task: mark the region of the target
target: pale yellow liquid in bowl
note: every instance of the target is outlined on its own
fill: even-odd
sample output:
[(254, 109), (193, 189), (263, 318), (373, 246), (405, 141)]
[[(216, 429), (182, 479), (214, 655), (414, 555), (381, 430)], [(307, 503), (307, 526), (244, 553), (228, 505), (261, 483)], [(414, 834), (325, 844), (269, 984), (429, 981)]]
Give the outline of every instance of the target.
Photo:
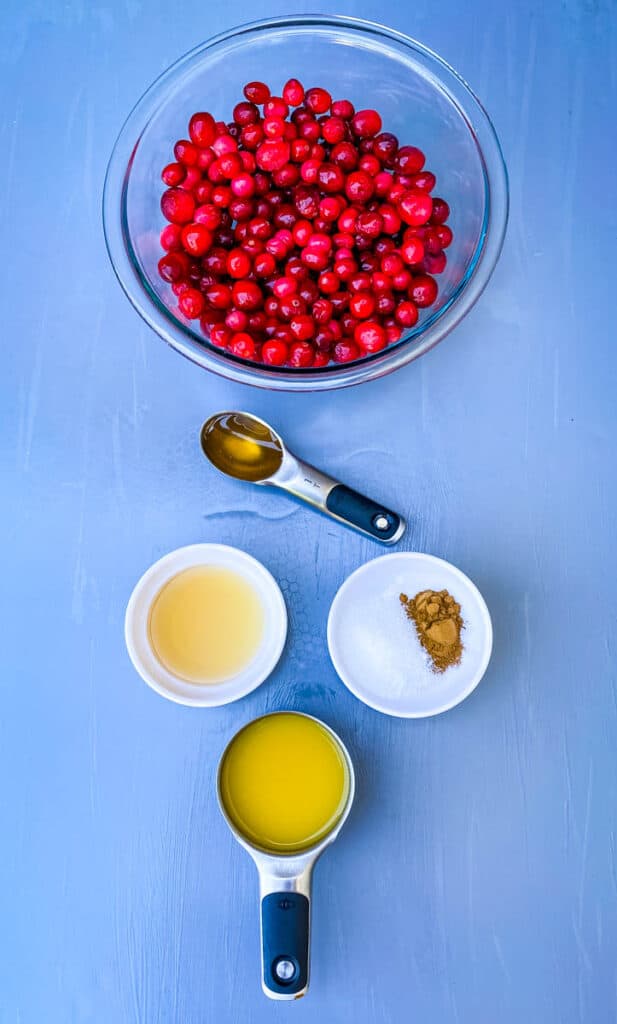
[(232, 824), (251, 844), (271, 853), (288, 854), (305, 850), (323, 840), (340, 821), (347, 803), (350, 785), (349, 773), (344, 753), (336, 740), (319, 722), (299, 714), (283, 712), (257, 719), (239, 732), (225, 752), (220, 769), (219, 781), (222, 803)]
[(154, 653), (163, 666), (176, 677), (190, 682), (211, 685), (231, 679), (249, 664), (259, 649), (264, 631), (264, 610), (258, 593), (243, 576), (224, 567), (203, 565), (192, 567), (180, 572), (165, 583), (153, 601), (149, 617), (149, 636)]

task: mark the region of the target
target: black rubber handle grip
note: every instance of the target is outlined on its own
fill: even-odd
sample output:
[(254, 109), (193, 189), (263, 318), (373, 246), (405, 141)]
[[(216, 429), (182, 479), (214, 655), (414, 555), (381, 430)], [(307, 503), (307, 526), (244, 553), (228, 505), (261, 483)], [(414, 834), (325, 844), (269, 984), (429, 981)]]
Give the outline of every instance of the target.
[(308, 983), (309, 947), (309, 900), (305, 895), (295, 892), (268, 893), (262, 900), (261, 909), (263, 971), (263, 986), (275, 995), (291, 997), (301, 993)]
[(329, 511), (350, 525), (363, 531), (382, 543), (396, 543), (403, 535), (405, 528), (405, 522), (398, 514), (378, 504), (343, 484), (337, 484), (328, 494), (326, 500), (326, 506)]

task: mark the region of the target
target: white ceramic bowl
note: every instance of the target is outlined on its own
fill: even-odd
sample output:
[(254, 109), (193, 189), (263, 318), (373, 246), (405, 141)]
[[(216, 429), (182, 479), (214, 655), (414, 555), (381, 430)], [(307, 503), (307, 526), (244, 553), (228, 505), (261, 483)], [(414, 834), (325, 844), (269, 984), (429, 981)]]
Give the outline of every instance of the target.
[[(134, 667), (148, 685), (161, 695), (180, 704), (205, 707), (219, 706), (235, 701), (251, 692), (269, 676), (278, 662), (284, 647), (287, 633), (287, 612), (282, 593), (276, 581), (261, 563), (241, 550), (226, 545), (203, 543), (180, 548), (171, 552), (152, 565), (135, 586), (128, 603), (125, 620), (125, 638), (128, 652)], [(156, 596), (167, 581), (182, 571), (200, 565), (225, 567), (240, 574), (254, 589), (261, 601), (264, 611), (264, 630), (261, 644), (252, 660), (232, 678), (217, 684), (198, 684), (179, 678), (168, 671), (157, 658), (150, 642), (148, 625), (151, 606)]]
[[(333, 664), (342, 681), (356, 697), (377, 711), (398, 717), (419, 718), (439, 714), (457, 705), (475, 689), (486, 671), (492, 650), (492, 625), (486, 602), (470, 579), (448, 562), (427, 554), (400, 552), (379, 557), (361, 566), (344, 581), (333, 600), (328, 621), (328, 645)], [(382, 673), (375, 679), (376, 651), (370, 652), (373, 668), (367, 659), (363, 664), (351, 647), (360, 607), (375, 621), (383, 618), (383, 600), (392, 600), (392, 614), (397, 615), (398, 594), (404, 593), (411, 597), (425, 589), (448, 590), (460, 604), (465, 627), (462, 634), (463, 654), (460, 663), (441, 673), (430, 674), (429, 685), (416, 686), (411, 678), (409, 687), (388, 687), (387, 656), (396, 657), (396, 642), (407, 639), (404, 630), (415, 628), (411, 622), (383, 630), (384, 657)], [(392, 652), (388, 651), (388, 643), (392, 644)]]

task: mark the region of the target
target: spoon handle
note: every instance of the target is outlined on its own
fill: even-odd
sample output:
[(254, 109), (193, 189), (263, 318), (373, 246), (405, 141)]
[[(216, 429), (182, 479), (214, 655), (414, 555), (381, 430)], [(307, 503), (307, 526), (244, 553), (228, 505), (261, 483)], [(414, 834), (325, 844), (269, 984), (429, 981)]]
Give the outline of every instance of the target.
[(363, 533), (384, 544), (395, 544), (401, 539), (406, 527), (405, 520), (398, 514), (363, 495), (294, 456), (290, 473), (290, 461), (287, 461), (286, 472), (278, 478), (274, 477), (271, 482), (334, 519)]

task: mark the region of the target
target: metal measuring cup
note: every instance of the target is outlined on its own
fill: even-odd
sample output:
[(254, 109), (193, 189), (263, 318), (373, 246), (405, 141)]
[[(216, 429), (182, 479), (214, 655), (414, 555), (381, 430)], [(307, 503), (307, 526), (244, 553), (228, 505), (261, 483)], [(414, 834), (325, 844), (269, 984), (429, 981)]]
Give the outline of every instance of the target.
[[(313, 720), (329, 734), (343, 757), (347, 772), (348, 786), (346, 803), (339, 819), (328, 834), (316, 844), (302, 851), (289, 854), (273, 854), (253, 844), (240, 832), (227, 813), (222, 795), (221, 774), (225, 758), (238, 733), (228, 743), (220, 759), (217, 774), (217, 793), (220, 810), (235, 838), (251, 856), (258, 870), (260, 894), (261, 966), (262, 989), (269, 998), (276, 1000), (289, 1000), (301, 998), (307, 992), (309, 981), (311, 898), (311, 881), (313, 868), (320, 855), (335, 840), (348, 816), (353, 802), (355, 790), (355, 775), (352, 761), (347, 749), (338, 735), (319, 718), (299, 712), (280, 711), (272, 714), (296, 714)], [(255, 719), (242, 728), (247, 728), (260, 719)]]

